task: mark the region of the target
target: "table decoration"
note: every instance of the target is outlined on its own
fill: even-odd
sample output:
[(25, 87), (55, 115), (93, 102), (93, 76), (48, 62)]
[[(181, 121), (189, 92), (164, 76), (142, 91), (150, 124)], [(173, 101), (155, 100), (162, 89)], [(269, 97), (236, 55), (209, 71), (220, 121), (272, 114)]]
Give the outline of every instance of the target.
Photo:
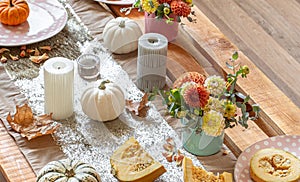
[(300, 136), (298, 135), (282, 135), (278, 136), (274, 136), (257, 142), (245, 149), (240, 155), (237, 160), (234, 170), (234, 177), (235, 181), (244, 182), (249, 182), (253, 181), (250, 176), (250, 161), (253, 155), (258, 151), (267, 148), (271, 148), (284, 150), (292, 154), (300, 159), (300, 153), (299, 149), (300, 145)]
[(27, 19), (24, 23), (14, 26), (5, 25), (0, 23), (0, 31), (1, 33), (0, 46), (16, 46), (25, 45), (42, 41), (47, 39), (57, 34), (63, 29), (66, 24), (68, 19), (68, 15), (64, 7), (56, 0), (39, 0), (37, 1), (27, 1), (30, 11), (29, 15)]
[(111, 81), (107, 79), (102, 79), (96, 81), (93, 85), (85, 90), (82, 95), (80, 101), (83, 112), (90, 118), (94, 120), (103, 122), (110, 121), (115, 119), (124, 111), (125, 107), (125, 96), (121, 87)]
[(45, 113), (52, 114), (53, 119), (58, 120), (66, 119), (72, 115), (74, 110), (74, 69), (73, 62), (66, 58), (60, 57), (56, 57), (48, 60), (44, 65), (44, 80), (45, 102)]
[[(177, 134), (162, 117), (153, 104), (148, 103), (149, 109), (145, 118), (141, 118), (134, 115), (130, 112), (126, 110), (115, 120), (103, 123), (89, 119), (82, 111), (80, 104), (80, 99), (85, 87), (93, 84), (81, 78), (77, 73), (77, 69), (74, 69), (75, 73), (74, 82), (74, 104), (74, 108), (75, 114), (71, 117), (61, 122), (61, 126), (53, 135), (54, 139), (61, 148), (64, 154), (71, 159), (79, 159), (84, 162), (92, 165), (100, 175), (102, 181), (118, 181), (111, 173), (110, 158), (115, 150), (122, 144), (131, 137), (134, 137), (147, 152), (151, 153), (153, 158), (160, 162), (165, 168), (168, 171), (155, 181), (169, 181), (169, 179), (176, 181), (182, 181), (183, 175), (181, 168), (167, 161), (161, 153), (163, 144), (166, 138), (173, 138), (179, 149), (181, 142)], [(101, 58), (101, 68), (100, 73), (102, 78), (111, 80), (125, 89), (125, 98), (129, 100), (139, 101), (144, 95), (136, 86), (129, 77), (127, 73), (113, 60), (110, 54), (105, 51), (106, 49), (97, 41), (89, 42), (89, 47), (86, 47), (84, 54), (91, 53), (95, 53)], [(28, 99), (30, 104), (34, 106), (36, 113), (43, 112), (44, 101), (39, 98), (44, 98), (44, 92), (41, 83), (43, 83), (43, 68), (39, 76), (33, 79), (24, 79), (15, 81), (25, 95)], [(202, 166), (196, 157), (182, 150), (183, 155), (190, 157), (197, 166)], [(32, 90), (32, 87), (37, 88)]]
[[(191, 0), (184, 0), (180, 1), (174, 0), (137, 0), (133, 5), (133, 7), (145, 12), (145, 33), (158, 33), (162, 34), (167, 37), (168, 41), (173, 41), (177, 37), (178, 31), (178, 23), (180, 23), (182, 17), (187, 18), (190, 22), (194, 21), (190, 15), (193, 14), (191, 8), (193, 5)], [(124, 9), (128, 11), (127, 13), (131, 11), (130, 7), (129, 9)]]
[[(255, 120), (258, 116), (259, 106), (255, 104), (251, 106), (248, 103), (250, 97), (236, 91), (235, 87), (238, 77), (246, 78), (249, 73), (249, 69), (247, 65), (241, 66), (235, 62), (238, 58), (238, 52), (236, 52), (232, 55), (230, 63), (227, 62), (228, 68), (233, 69), (233, 74), (228, 74), (226, 77), (226, 81), (219, 76), (213, 75), (206, 78), (205, 76), (197, 72), (188, 72), (183, 74), (174, 82), (173, 87), (169, 90), (158, 90), (158, 93), (163, 97), (165, 102), (167, 105), (169, 114), (174, 117), (180, 118), (181, 122), (184, 126), (182, 131), (183, 147), (188, 151), (193, 154), (201, 156), (207, 156), (219, 152), (222, 146), (224, 137), (224, 129), (233, 127), (239, 124), (245, 128), (249, 127), (247, 123), (248, 119)], [(256, 114), (250, 116), (250, 111), (252, 111)], [(246, 110), (249, 105), (251, 110)], [(242, 98), (240, 101), (237, 97)]]
[(167, 58), (168, 42), (165, 36), (155, 33), (147, 33), (139, 38), (138, 48), (137, 69), (137, 87), (143, 90), (147, 91), (151, 91), (155, 88), (161, 88), (165, 86), (166, 80), (166, 64)]
[(84, 79), (90, 80), (97, 79), (100, 73), (100, 60), (98, 56), (94, 54), (82, 54), (76, 59), (77, 63), (78, 71), (79, 75)]
[(108, 48), (111, 52), (118, 54), (125, 54), (134, 51), (138, 48), (138, 40), (142, 33), (141, 29), (135, 20), (124, 17), (117, 17), (117, 18), (110, 20), (105, 26), (103, 32), (103, 42), (104, 46)]
[(20, 1), (12, 0), (9, 0), (5, 1), (1, 1), (0, 4), (0, 22), (7, 25), (14, 25), (12, 26), (18, 25), (26, 21), (29, 15), (30, 10), (28, 4), (26, 0), (18, 0)]
[(186, 157), (183, 160), (183, 166), (184, 178), (184, 182), (192, 182), (196, 181), (213, 182), (215, 181), (220, 182), (232, 182), (233, 180), (232, 174), (227, 172), (224, 172), (221, 174), (214, 175), (213, 173), (205, 171), (204, 169), (196, 166), (194, 166), (193, 162), (190, 158)]
[(101, 178), (100, 176), (92, 166), (83, 162), (79, 160), (71, 160), (67, 158), (68, 159), (57, 160), (59, 161), (53, 161), (49, 163), (40, 170), (38, 176), (37, 174), (37, 178), (36, 182), (46, 182), (59, 181), (57, 180), (69, 182), (70, 181), (74, 181), (75, 178), (77, 181), (86, 182), (101, 182)]

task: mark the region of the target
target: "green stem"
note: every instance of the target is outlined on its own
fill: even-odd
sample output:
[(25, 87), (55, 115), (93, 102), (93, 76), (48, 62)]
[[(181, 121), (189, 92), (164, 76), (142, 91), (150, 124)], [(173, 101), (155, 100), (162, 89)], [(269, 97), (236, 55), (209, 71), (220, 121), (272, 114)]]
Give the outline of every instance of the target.
[(106, 88), (105, 84), (107, 83), (111, 83), (110, 82), (109, 80), (105, 80), (103, 81), (102, 81), (98, 88), (102, 90), (105, 90)]
[(119, 24), (120, 29), (121, 28), (124, 28), (125, 26), (125, 20), (121, 20)]

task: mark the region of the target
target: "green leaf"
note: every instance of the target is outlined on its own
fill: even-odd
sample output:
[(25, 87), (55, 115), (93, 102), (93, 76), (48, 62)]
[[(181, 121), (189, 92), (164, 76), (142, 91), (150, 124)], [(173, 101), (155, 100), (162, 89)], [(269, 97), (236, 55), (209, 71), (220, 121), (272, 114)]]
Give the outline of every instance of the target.
[(239, 55), (238, 56), (238, 52), (236, 50), (232, 55), (232, 59), (235, 60), (237, 60)]
[(244, 97), (244, 103), (246, 103), (250, 100), (250, 96), (248, 94), (245, 99)]

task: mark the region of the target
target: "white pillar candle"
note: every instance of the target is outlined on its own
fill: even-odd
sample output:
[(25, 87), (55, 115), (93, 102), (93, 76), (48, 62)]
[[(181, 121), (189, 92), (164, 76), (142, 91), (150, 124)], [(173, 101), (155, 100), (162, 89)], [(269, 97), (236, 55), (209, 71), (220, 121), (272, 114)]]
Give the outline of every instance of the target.
[(74, 108), (74, 65), (72, 61), (66, 58), (60, 57), (56, 57), (50, 59), (45, 62), (44, 67), (44, 81), (45, 103), (45, 113), (49, 114), (53, 112), (52, 118), (56, 120), (60, 120), (65, 119), (69, 117), (73, 114)]
[(137, 70), (137, 87), (143, 90), (148, 91), (152, 91), (154, 87), (160, 89), (165, 85), (166, 69), (168, 42), (167, 38), (161, 34), (153, 33), (147, 33), (139, 38), (138, 47)]

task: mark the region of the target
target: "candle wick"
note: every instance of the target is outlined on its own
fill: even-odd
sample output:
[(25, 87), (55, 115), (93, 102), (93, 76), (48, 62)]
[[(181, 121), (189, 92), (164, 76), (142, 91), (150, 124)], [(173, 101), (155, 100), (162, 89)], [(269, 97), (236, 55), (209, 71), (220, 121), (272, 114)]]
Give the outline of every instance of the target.
[(58, 67), (59, 70), (61, 67)]

